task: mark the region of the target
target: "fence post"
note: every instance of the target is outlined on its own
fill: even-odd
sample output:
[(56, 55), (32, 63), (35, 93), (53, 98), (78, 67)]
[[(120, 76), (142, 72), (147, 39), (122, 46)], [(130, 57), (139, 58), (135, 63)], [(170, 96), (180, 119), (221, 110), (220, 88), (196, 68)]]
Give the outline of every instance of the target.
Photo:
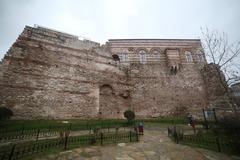
[(179, 141), (179, 136), (176, 132), (176, 142), (178, 145)]
[(65, 137), (64, 149), (65, 149), (66, 151), (67, 147), (68, 136)]
[(41, 129), (38, 129), (37, 134), (36, 141), (38, 141), (40, 130)]
[(138, 132), (136, 130), (135, 134), (136, 132), (136, 140), (138, 143), (139, 139)]
[(174, 134), (173, 132), (174, 138), (176, 143), (178, 144), (178, 135), (176, 130), (176, 126), (174, 126)]
[(69, 128), (70, 131), (72, 127), (72, 123), (70, 123)]
[(9, 158), (8, 160), (11, 160), (15, 149), (15, 144), (14, 144), (10, 153)]
[(49, 131), (50, 133), (51, 125), (49, 125), (48, 129), (48, 133)]
[(184, 132), (184, 130), (182, 130), (182, 135), (181, 140), (183, 140)]
[(132, 142), (132, 138), (131, 131), (130, 132), (130, 142)]
[(221, 152), (221, 148), (219, 139), (220, 138), (216, 137), (216, 141), (218, 150), (218, 152)]
[(214, 107), (213, 110), (215, 121), (216, 124), (218, 121), (216, 114), (216, 111)]
[(101, 131), (100, 138), (101, 142), (100, 140), (101, 144), (102, 146), (103, 144), (103, 133)]
[(205, 113), (205, 109), (203, 107), (203, 113), (205, 125), (206, 130), (208, 130), (208, 124)]
[(23, 139), (24, 128), (25, 128), (23, 123), (21, 134), (22, 137), (21, 138)]
[(21, 134), (23, 134), (25, 126), (24, 128), (24, 124), (23, 123), (22, 128)]
[(89, 128), (89, 124), (87, 120), (86, 128), (88, 131)]
[(170, 130), (168, 126), (168, 138), (170, 133), (169, 132), (169, 130)]

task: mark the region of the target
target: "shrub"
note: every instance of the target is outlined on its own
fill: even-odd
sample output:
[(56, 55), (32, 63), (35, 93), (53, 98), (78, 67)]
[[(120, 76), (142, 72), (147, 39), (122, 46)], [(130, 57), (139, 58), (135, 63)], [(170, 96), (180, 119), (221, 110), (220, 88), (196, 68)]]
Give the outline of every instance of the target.
[(222, 133), (228, 136), (236, 136), (240, 135), (240, 120), (239, 118), (231, 117), (225, 117), (221, 119), (220, 119), (217, 124), (217, 128), (221, 130)]
[(217, 135), (227, 137), (227, 138), (231, 143), (231, 148), (232, 152), (239, 154), (240, 154), (240, 149), (239, 151), (240, 146), (240, 142), (239, 138), (240, 132), (240, 120), (239, 118), (231, 117), (225, 117), (219, 120), (218, 120), (216, 128), (214, 128), (214, 131)]
[(135, 113), (134, 112), (130, 110), (126, 110), (124, 113), (124, 117), (129, 121), (132, 121), (135, 117)]
[(0, 107), (0, 120), (7, 119), (9, 119), (12, 115), (13, 117), (13, 112), (9, 109), (5, 107)]

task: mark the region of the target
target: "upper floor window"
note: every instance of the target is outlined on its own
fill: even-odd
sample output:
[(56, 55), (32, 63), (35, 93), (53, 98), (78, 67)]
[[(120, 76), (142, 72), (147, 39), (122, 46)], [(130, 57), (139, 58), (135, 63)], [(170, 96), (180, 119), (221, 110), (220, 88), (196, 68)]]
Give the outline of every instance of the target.
[(185, 52), (186, 60), (188, 62), (193, 62), (192, 53), (188, 51)]
[(156, 55), (156, 58), (160, 59), (160, 52), (157, 50), (153, 50), (153, 52), (152, 52), (155, 57)]
[(196, 53), (196, 60), (199, 62), (204, 62), (205, 61), (204, 52), (202, 48), (201, 48), (197, 50)]
[(128, 53), (122, 53), (122, 61), (128, 61), (129, 57), (128, 58)]
[(204, 55), (202, 54), (198, 54), (197, 57), (198, 61), (200, 62), (204, 62)]
[(145, 63), (147, 59), (146, 56), (146, 51), (145, 50), (141, 50), (139, 51), (140, 63)]

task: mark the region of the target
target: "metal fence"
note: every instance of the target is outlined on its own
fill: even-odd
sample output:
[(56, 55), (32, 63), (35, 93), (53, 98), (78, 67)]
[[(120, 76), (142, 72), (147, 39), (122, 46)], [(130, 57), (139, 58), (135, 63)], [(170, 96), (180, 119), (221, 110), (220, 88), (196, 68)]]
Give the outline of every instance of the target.
[(42, 121), (39, 125), (35, 122), (33, 125), (31, 122), (27, 123), (19, 124), (19, 125), (15, 123), (11, 124), (12, 123), (0, 123), (0, 135), (3, 134), (10, 132), (22, 132), (28, 130), (39, 130), (37, 129), (46, 130), (57, 130), (61, 129), (78, 130), (76, 131), (83, 130), (87, 130), (99, 127), (102, 128), (109, 128), (122, 127), (133, 126), (135, 125), (135, 121), (127, 122), (129, 121), (121, 120), (108, 120), (110, 121), (103, 120), (99, 120), (97, 121), (90, 121), (78, 123), (78, 122), (65, 123), (47, 124), (48, 123), (46, 120), (46, 124), (42, 124)]
[[(0, 143), (19, 140), (37, 140), (40, 138), (44, 138), (58, 136), (60, 131), (65, 130), (71, 130), (72, 132), (72, 125), (70, 125), (66, 126), (57, 128), (57, 126), (49, 126), (48, 128), (30, 129), (26, 129), (23, 127), (22, 129), (13, 131), (4, 131), (0, 132)], [(89, 125), (85, 126), (86, 125), (82, 125), (80, 126), (73, 127), (74, 131), (89, 131), (90, 133), (94, 131), (95, 129), (108, 130), (108, 131), (114, 128), (115, 129), (124, 128), (124, 131), (126, 127), (125, 126), (117, 127), (112, 125), (110, 126), (93, 126)]]
[(234, 139), (230, 138), (224, 137), (226, 138), (216, 136), (192, 134), (190, 135), (185, 135), (183, 130), (179, 130), (174, 127), (172, 128), (168, 128), (168, 136), (177, 143), (189, 145), (199, 147), (208, 149), (220, 152), (231, 153), (235, 154), (233, 153), (239, 154), (239, 152), (238, 150), (240, 146), (240, 141), (232, 140)]
[(14, 140), (27, 140), (25, 139), (34, 140), (38, 140), (40, 138), (45, 137), (43, 138), (49, 137), (56, 136), (60, 133), (58, 132), (60, 131), (54, 130), (39, 129), (35, 130), (24, 130), (21, 132), (11, 132), (1, 133), (0, 136), (0, 142), (6, 142)]
[(138, 137), (138, 133), (134, 131), (129, 131), (129, 132), (107, 133), (102, 133), (85, 135), (70, 137), (67, 136), (62, 138), (55, 139), (41, 140), (33, 142), (22, 143), (16, 144), (11, 145), (0, 148), (0, 160), (12, 160), (19, 159), (39, 153), (54, 149), (63, 150), (74, 148), (81, 146), (88, 145), (102, 145), (111, 143), (126, 142), (136, 142), (139, 140)]

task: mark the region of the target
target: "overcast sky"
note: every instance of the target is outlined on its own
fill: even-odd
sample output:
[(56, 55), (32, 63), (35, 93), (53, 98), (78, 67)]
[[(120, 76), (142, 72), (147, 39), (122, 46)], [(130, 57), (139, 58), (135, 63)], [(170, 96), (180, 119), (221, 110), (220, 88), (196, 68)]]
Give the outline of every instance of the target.
[(0, 0), (0, 60), (6, 52), (23, 30), (24, 26), (28, 25), (32, 26), (36, 24), (80, 36), (102, 43), (112, 38), (199, 38), (201, 33), (200, 28), (207, 26), (212, 29), (226, 32), (232, 41), (240, 40), (240, 0)]

